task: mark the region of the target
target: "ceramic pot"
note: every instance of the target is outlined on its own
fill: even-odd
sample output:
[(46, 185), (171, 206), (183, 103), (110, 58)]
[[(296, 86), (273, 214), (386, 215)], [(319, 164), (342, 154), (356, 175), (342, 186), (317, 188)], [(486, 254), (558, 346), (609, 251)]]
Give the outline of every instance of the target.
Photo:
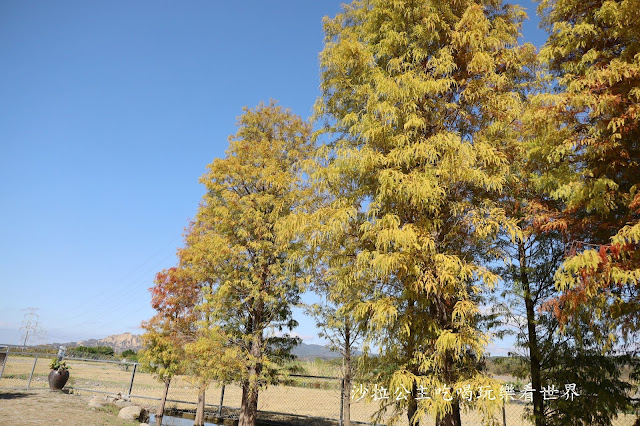
[(49, 374), (48, 379), (50, 389), (55, 390), (62, 390), (69, 378), (69, 370), (51, 370)]

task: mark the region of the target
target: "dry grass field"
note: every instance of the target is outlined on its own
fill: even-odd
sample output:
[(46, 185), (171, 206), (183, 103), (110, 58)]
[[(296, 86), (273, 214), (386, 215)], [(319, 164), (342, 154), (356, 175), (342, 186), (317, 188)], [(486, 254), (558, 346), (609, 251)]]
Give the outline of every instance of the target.
[(44, 389), (39, 389), (27, 391), (21, 390), (6, 390), (0, 389), (0, 424), (13, 426), (36, 425), (84, 426), (88, 425), (133, 426), (134, 422), (122, 420), (117, 417), (117, 411), (106, 409), (90, 409), (87, 404), (89, 397)]
[[(266, 411), (338, 419), (340, 411), (340, 399), (339, 380), (327, 379), (292, 378), (297, 386), (269, 386), (261, 392), (259, 400), (259, 410)], [(80, 395), (89, 395), (93, 392), (128, 393), (132, 375), (132, 367), (114, 363), (82, 361), (67, 358), (67, 363), (70, 367), (70, 379), (66, 387), (74, 388)], [(10, 355), (5, 366), (3, 376), (0, 380), (0, 388), (25, 388), (34, 363), (35, 357)], [(135, 375), (132, 390), (133, 400), (141, 405), (152, 406), (158, 403), (151, 398), (160, 398), (163, 386), (150, 374), (138, 370)], [(194, 404), (197, 399), (197, 389), (184, 377), (176, 377), (172, 382), (167, 399), (185, 402), (169, 402), (167, 408), (194, 409)], [(30, 385), (31, 389), (48, 388), (47, 378), (51, 357), (40, 357), (35, 364), (34, 374)], [(366, 398), (360, 401), (353, 401), (351, 411), (351, 420), (368, 422), (378, 407), (377, 402), (367, 402)], [(507, 405), (505, 410), (506, 424), (515, 426), (532, 424), (523, 419), (524, 405), (512, 403)], [(241, 389), (236, 386), (230, 385), (225, 387), (224, 400), (224, 407), (240, 407)], [(323, 363), (305, 365), (305, 372), (323, 375), (340, 373)], [(220, 401), (220, 386), (213, 385), (206, 391), (206, 404), (217, 406)], [(462, 419), (465, 425), (482, 425), (482, 417), (478, 411), (463, 412)], [(617, 426), (632, 426), (636, 416), (622, 416), (613, 423)], [(502, 425), (502, 411), (495, 413), (495, 419)], [(399, 425), (408, 425), (407, 421), (403, 418)]]

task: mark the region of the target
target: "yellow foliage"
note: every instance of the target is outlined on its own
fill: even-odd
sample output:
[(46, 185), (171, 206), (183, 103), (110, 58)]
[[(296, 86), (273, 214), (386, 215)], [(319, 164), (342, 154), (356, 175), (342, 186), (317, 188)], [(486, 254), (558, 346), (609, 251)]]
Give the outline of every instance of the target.
[[(337, 17), (325, 20), (325, 47), (320, 56), (323, 94), (316, 104), (316, 115), (327, 123), (324, 132), (340, 136), (322, 150), (323, 158), (317, 161), (317, 185), (336, 205), (334, 217), (344, 217), (347, 207), (359, 211), (357, 261), (346, 270), (363, 300), (354, 304), (354, 312), (369, 331), (368, 344), (377, 345), (383, 360), (396, 367), (393, 373), (379, 379), (409, 386), (429, 376), (452, 385), (475, 377), (473, 364), (481, 358), (487, 339), (478, 329), (478, 297), (482, 290), (494, 285), (498, 278), (482, 267), (476, 256), (504, 228), (515, 238), (521, 232), (496, 203), (510, 170), (504, 148), (515, 135), (511, 126), (521, 110), (523, 65), (532, 59), (533, 48), (517, 46), (519, 26), (524, 14), (519, 7), (502, 8), (496, 3), (361, 0), (352, 3)], [(331, 251), (342, 239), (340, 226), (329, 227), (320, 219), (322, 229), (312, 241)], [(418, 413), (435, 416), (451, 410), (451, 404), (419, 402)], [(410, 400), (392, 403), (397, 411), (417, 409)]]

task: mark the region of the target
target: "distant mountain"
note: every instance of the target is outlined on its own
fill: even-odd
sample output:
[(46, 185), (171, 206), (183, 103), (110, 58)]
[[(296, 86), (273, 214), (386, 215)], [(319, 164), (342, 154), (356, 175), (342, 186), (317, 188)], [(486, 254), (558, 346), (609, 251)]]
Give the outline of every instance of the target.
[(118, 335), (112, 335), (98, 341), (100, 343), (96, 346), (108, 346), (113, 348), (116, 353), (119, 353), (125, 350), (130, 349), (136, 351), (140, 350), (142, 347), (142, 340), (140, 335), (134, 335), (128, 332)]
[(70, 348), (78, 346), (94, 347), (99, 346), (107, 346), (113, 348), (115, 353), (120, 353), (128, 349), (136, 351), (142, 348), (142, 341), (140, 335), (135, 335), (129, 332), (127, 332), (122, 334), (109, 336), (102, 339), (91, 339), (74, 342), (58, 344), (59, 343), (54, 344), (55, 347), (63, 346)]
[(340, 353), (331, 351), (325, 346), (314, 344), (309, 344), (301, 343), (292, 350), (292, 353), (301, 359), (308, 359), (323, 358), (328, 359), (341, 357)]
[[(311, 360), (317, 358), (331, 359), (336, 358), (340, 358), (343, 356), (338, 352), (331, 351), (328, 347), (320, 345), (314, 344), (309, 344), (301, 343), (292, 350), (292, 353), (300, 359), (307, 360)], [(362, 351), (354, 350), (352, 353), (353, 356), (357, 356), (362, 355)]]
[[(101, 339), (91, 339), (74, 342), (58, 344), (53, 344), (57, 347), (64, 346), (71, 348), (78, 346), (94, 347), (99, 346), (107, 346), (113, 348), (116, 353), (120, 353), (125, 350), (129, 349), (137, 351), (142, 348), (142, 343), (141, 336), (127, 332), (122, 334), (109, 336)], [(342, 357), (339, 353), (331, 351), (325, 346), (314, 344), (308, 344), (302, 343), (293, 349), (292, 353), (301, 359), (308, 360), (318, 358), (330, 359)], [(361, 353), (356, 351), (356, 355)]]

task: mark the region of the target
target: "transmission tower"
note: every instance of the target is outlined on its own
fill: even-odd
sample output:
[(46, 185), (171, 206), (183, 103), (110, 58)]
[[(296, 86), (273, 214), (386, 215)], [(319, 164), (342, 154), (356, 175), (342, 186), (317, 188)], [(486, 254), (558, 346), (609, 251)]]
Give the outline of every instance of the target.
[(21, 339), (23, 348), (24, 348), (30, 343), (37, 343), (41, 342), (44, 337), (44, 330), (40, 327), (39, 322), (39, 317), (35, 311), (39, 309), (30, 307), (26, 309), (27, 313), (25, 313), (20, 329), (22, 333)]

